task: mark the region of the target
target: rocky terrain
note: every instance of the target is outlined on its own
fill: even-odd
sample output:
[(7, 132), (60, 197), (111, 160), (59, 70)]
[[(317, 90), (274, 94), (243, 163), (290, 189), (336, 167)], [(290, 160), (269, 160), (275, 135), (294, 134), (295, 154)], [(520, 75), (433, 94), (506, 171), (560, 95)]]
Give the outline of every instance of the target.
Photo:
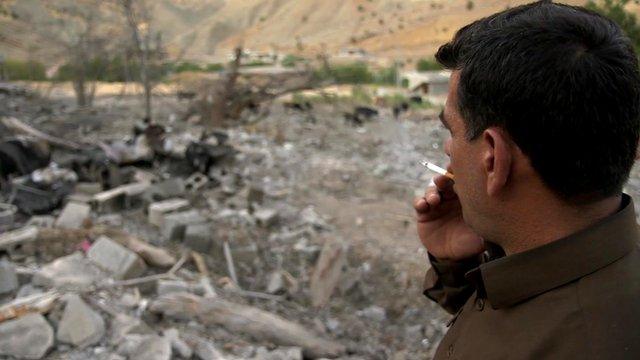
[[(343, 113), (354, 105), (347, 103), (315, 103), (311, 112), (292, 110), (276, 100), (265, 115), (246, 114), (238, 125), (222, 131), (206, 132), (196, 116), (184, 121), (180, 119), (188, 104), (171, 96), (156, 97), (156, 125), (166, 129), (164, 151), (150, 151), (150, 132), (132, 134), (141, 127), (140, 100), (137, 96), (102, 96), (93, 110), (74, 110), (68, 97), (43, 98), (13, 86), (2, 95), (3, 137), (7, 140), (34, 128), (53, 138), (52, 161), (43, 168), (14, 179), (0, 202), (16, 204), (18, 213), (0, 212), (0, 280), (0, 356), (57, 359), (159, 359), (182, 358), (219, 359), (293, 359), (312, 358), (368, 359), (428, 359), (446, 330), (447, 315), (422, 296), (420, 286), (427, 264), (412, 222), (411, 200), (427, 185), (431, 176), (418, 163), (425, 157), (444, 165), (441, 147), (444, 131), (435, 118), (438, 109), (411, 110), (394, 120), (390, 109), (381, 108), (379, 116), (356, 128), (344, 120)], [(102, 163), (94, 145), (109, 161)]]

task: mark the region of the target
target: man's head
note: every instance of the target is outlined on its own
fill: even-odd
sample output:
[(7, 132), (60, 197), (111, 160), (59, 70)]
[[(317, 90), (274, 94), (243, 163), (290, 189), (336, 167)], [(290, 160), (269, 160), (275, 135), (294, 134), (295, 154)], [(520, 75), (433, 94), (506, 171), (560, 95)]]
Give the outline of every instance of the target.
[(628, 177), (634, 161), (640, 130), (640, 77), (637, 58), (629, 40), (615, 23), (597, 14), (581, 8), (542, 1), (507, 10), (477, 21), (459, 30), (452, 41), (442, 46), (436, 54), (436, 59), (453, 73), (443, 120), (452, 128), (452, 138), (446, 145), (466, 219), (472, 225), (482, 217), (495, 216), (494, 210), (516, 192), (521, 195), (523, 191), (547, 191), (560, 201), (575, 205), (589, 204), (619, 194)]

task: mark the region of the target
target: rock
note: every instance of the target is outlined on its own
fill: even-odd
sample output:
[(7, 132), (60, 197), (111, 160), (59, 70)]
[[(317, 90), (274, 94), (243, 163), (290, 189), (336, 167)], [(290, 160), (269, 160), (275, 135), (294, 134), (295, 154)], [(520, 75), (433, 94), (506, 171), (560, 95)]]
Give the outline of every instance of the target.
[(213, 244), (212, 230), (211, 225), (207, 223), (201, 224), (191, 224), (186, 226), (184, 238), (184, 244), (191, 249), (200, 252), (205, 253), (209, 253)]
[(0, 261), (0, 294), (6, 294), (11, 293), (18, 289), (18, 277), (17, 277), (14, 265), (8, 262), (4, 261)]
[(212, 343), (205, 339), (198, 336), (193, 335), (189, 335), (187, 338), (188, 342), (192, 344), (193, 350), (197, 358), (204, 360), (225, 360), (225, 358), (220, 352)]
[(369, 307), (362, 310), (356, 312), (357, 315), (377, 322), (381, 322), (385, 320), (386, 320), (386, 312), (384, 308), (374, 305)]
[(150, 224), (160, 227), (164, 226), (163, 225), (164, 216), (170, 213), (185, 209), (189, 206), (189, 202), (187, 200), (179, 198), (175, 198), (157, 202), (151, 203), (148, 208), (148, 220)]
[(277, 222), (278, 218), (278, 213), (275, 209), (270, 209), (262, 208), (254, 212), (254, 216), (256, 220), (259, 225), (265, 227), (269, 227), (273, 225)]
[(61, 342), (70, 344), (75, 346), (81, 348), (98, 343), (103, 337), (105, 333), (105, 323), (102, 317), (90, 307), (76, 294), (72, 294), (68, 296), (64, 312), (58, 326), (57, 333), (57, 339)]
[(18, 358), (31, 359), (42, 359), (54, 343), (54, 335), (52, 327), (42, 315), (35, 313), (31, 313), (23, 316), (17, 319), (6, 321), (0, 324), (0, 355), (11, 356)]
[(143, 336), (141, 343), (132, 351), (129, 357), (130, 359), (143, 360), (171, 360), (172, 354), (171, 342), (167, 338), (154, 335)]
[(66, 288), (85, 288), (100, 279), (104, 277), (104, 273), (93, 264), (80, 252), (75, 253), (64, 257), (59, 258), (48, 264), (43, 266), (33, 277), (33, 284), (37, 286), (47, 287)]
[(301, 347), (281, 347), (274, 350), (270, 351), (263, 347), (259, 347), (256, 352), (254, 359), (257, 360), (303, 360), (303, 355)]
[(143, 260), (135, 253), (127, 248), (103, 235), (92, 245), (87, 254), (88, 258), (102, 268), (113, 274), (116, 279), (126, 279), (135, 277), (141, 275), (146, 270), (146, 266)]
[(75, 229), (82, 228), (86, 221), (90, 219), (91, 208), (89, 205), (81, 203), (73, 202), (69, 202), (64, 208), (56, 220), (54, 226), (58, 228)]
[(185, 341), (180, 338), (178, 330), (174, 328), (164, 330), (163, 335), (170, 341), (172, 349), (181, 357), (185, 359), (189, 359), (193, 356), (193, 351), (189, 345)]
[(190, 211), (179, 212), (168, 214), (164, 217), (163, 223), (161, 231), (165, 240), (183, 240), (185, 234), (187, 225), (204, 223), (208, 220), (202, 216), (197, 210), (188, 210)]

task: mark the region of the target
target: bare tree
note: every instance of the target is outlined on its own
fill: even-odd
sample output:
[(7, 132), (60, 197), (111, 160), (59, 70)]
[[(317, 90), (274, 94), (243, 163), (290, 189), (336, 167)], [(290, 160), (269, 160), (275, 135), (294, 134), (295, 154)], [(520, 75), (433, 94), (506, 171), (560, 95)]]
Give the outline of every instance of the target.
[(65, 60), (68, 66), (78, 106), (91, 106), (95, 92), (95, 83), (88, 84), (94, 80), (96, 74), (90, 72), (91, 60), (99, 58), (103, 58), (108, 51), (110, 42), (116, 36), (117, 28), (114, 21), (114, 13), (107, 3), (99, 0), (68, 0), (44, 1), (40, 3), (42, 12), (36, 12), (29, 8), (21, 8), (21, 2), (15, 2), (11, 10), (17, 21), (30, 30), (36, 35), (37, 42), (32, 45), (41, 56), (48, 56)]
[(130, 32), (134, 52), (138, 59), (140, 71), (140, 81), (144, 90), (145, 118), (151, 120), (152, 118), (152, 92), (154, 84), (154, 69), (156, 72), (159, 66), (159, 62), (163, 55), (161, 33), (153, 30), (152, 25), (152, 10), (150, 2), (146, 0), (119, 0)]

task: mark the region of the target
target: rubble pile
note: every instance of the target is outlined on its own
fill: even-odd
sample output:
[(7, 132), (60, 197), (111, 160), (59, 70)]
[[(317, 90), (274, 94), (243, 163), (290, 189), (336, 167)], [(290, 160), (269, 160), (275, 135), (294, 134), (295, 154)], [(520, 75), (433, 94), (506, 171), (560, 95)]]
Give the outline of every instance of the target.
[[(381, 177), (402, 177), (399, 168), (414, 160), (405, 157), (382, 171), (370, 149), (378, 141), (367, 137), (364, 143), (328, 144), (342, 135), (326, 136), (328, 131), (365, 135), (383, 124), (373, 122), (357, 130), (346, 124), (335, 130), (331, 123), (304, 124), (301, 120), (287, 130), (288, 140), (281, 143), (258, 131), (243, 127), (210, 132), (197, 125), (173, 129), (169, 123), (135, 123), (126, 132), (100, 131), (83, 138), (40, 132), (35, 121), (5, 115), (0, 122), (6, 130), (1, 141), (21, 138), (26, 150), (46, 153), (47, 163), (8, 169), (1, 165), (0, 226), (0, 357), (36, 359), (293, 359), (322, 358), (355, 359), (415, 359), (429, 357), (445, 330), (444, 315), (420, 299), (419, 280), (403, 289), (414, 296), (390, 295), (386, 290), (408, 281), (382, 260), (363, 259), (344, 231), (335, 225), (335, 214), (323, 213), (307, 197), (316, 190), (336, 195), (360, 191), (362, 171)], [(36, 159), (19, 151), (0, 157), (1, 162), (32, 165)], [(378, 152), (389, 155), (402, 150), (378, 143)], [(410, 190), (419, 187), (421, 174), (416, 166)], [(265, 119), (263, 127), (279, 121), (277, 114)], [(301, 136), (313, 126), (315, 136)]]

